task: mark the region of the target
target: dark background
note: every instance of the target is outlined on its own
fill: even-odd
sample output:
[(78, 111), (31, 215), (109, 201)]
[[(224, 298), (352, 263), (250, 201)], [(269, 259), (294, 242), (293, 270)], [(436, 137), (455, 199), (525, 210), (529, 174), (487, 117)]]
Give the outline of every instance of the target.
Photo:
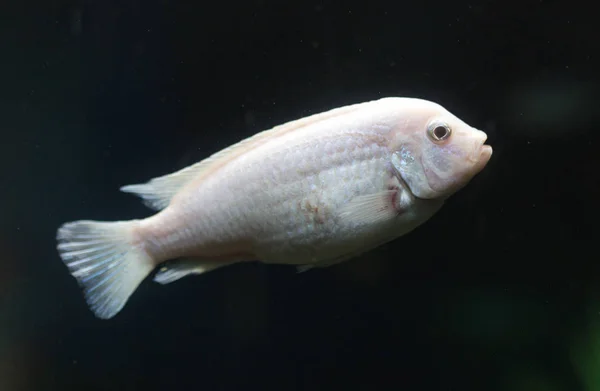
[[(599, 141), (598, 131), (599, 43), (596, 13), (574, 1), (271, 1), (210, 2), (108, 0), (68, 1), (2, 1), (0, 10), (0, 390), (337, 390), (432, 390), (591, 391), (600, 390), (600, 268), (598, 264)], [(56, 252), (55, 231), (62, 222), (79, 219), (119, 220), (151, 215), (137, 198), (119, 192), (117, 188), (177, 170), (256, 132), (305, 115), (383, 96), (413, 96), (437, 101), (470, 124), (487, 132), (495, 152), (489, 166), (427, 223), (409, 235), (347, 263), (327, 269), (298, 274), (289, 266), (250, 264), (233, 266), (164, 286), (145, 281), (121, 313), (110, 321), (96, 320)]]

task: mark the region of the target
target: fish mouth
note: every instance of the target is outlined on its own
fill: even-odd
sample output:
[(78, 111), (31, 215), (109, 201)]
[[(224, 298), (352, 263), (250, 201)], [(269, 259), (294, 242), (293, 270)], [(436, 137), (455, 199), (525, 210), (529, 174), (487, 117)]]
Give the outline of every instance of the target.
[(475, 164), (475, 169), (476, 173), (480, 172), (488, 163), (493, 153), (493, 148), (489, 145), (484, 143), (487, 141), (487, 136), (483, 131), (483, 139), (480, 144), (475, 150), (474, 156), (472, 156), (470, 160)]

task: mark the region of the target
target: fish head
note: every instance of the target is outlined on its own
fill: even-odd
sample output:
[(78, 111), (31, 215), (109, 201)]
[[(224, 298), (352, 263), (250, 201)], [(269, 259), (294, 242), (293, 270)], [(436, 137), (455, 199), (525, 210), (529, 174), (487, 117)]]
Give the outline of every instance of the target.
[(395, 129), (392, 146), (392, 167), (416, 197), (426, 199), (447, 198), (464, 186), (485, 167), (492, 155), (492, 147), (486, 144), (487, 134), (467, 124), (436, 103), (419, 100), (403, 118)]

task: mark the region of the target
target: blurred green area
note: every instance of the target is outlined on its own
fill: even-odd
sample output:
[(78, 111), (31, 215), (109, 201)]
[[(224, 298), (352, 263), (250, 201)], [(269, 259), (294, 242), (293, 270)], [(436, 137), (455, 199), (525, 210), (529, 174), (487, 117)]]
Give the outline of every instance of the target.
[(571, 359), (585, 391), (600, 391), (600, 298), (596, 294), (589, 308), (587, 316), (587, 320), (582, 328), (575, 333), (572, 339), (571, 350)]

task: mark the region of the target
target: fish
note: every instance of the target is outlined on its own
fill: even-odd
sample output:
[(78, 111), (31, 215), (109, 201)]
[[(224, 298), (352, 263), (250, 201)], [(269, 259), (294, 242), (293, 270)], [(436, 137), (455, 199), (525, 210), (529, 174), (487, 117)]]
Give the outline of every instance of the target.
[(98, 319), (110, 319), (120, 312), (141, 283), (156, 270), (153, 280), (160, 284), (168, 284), (190, 275), (197, 275), (241, 262), (294, 265), (299, 272), (336, 265), (409, 233), (435, 215), (449, 197), (465, 186), (486, 166), (492, 155), (492, 147), (486, 144), (486, 133), (467, 124), (438, 103), (418, 98), (392, 96), (339, 107), (288, 122), (255, 134), (176, 172), (151, 179), (145, 183), (123, 186), (120, 190), (137, 196), (156, 213), (146, 218), (116, 221), (81, 220), (64, 223), (56, 231), (58, 255), (77, 282), (89, 308)]

